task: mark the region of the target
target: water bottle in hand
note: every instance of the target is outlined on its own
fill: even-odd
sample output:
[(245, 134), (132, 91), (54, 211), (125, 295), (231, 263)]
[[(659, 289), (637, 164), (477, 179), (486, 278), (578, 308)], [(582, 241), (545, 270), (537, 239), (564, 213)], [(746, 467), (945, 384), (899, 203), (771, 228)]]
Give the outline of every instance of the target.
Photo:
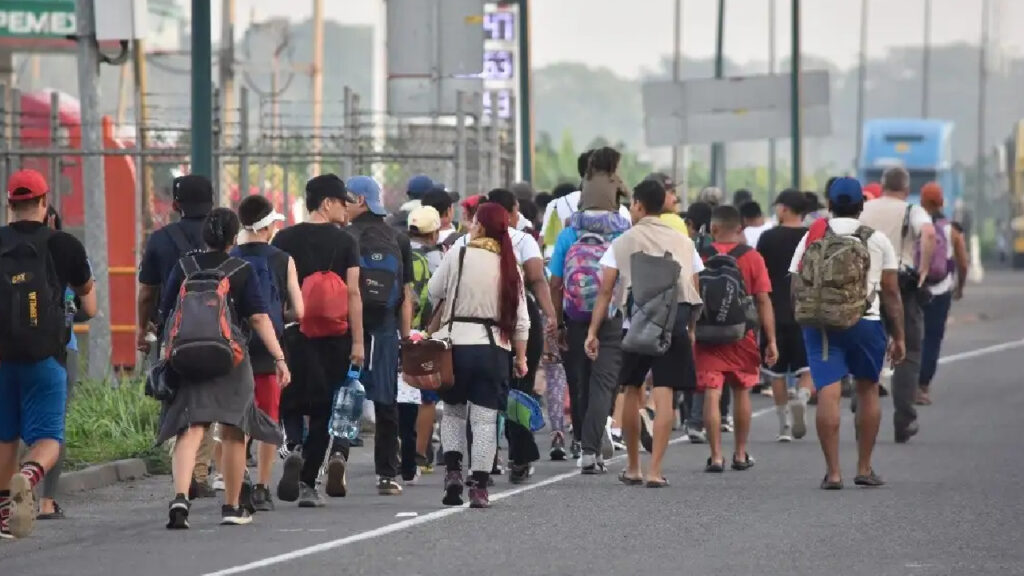
[(363, 410), (363, 402), (365, 398), (365, 389), (360, 380), (361, 371), (359, 367), (351, 366), (346, 379), (335, 395), (331, 423), (331, 433), (337, 437), (353, 440), (358, 436), (360, 429), (360, 422)]

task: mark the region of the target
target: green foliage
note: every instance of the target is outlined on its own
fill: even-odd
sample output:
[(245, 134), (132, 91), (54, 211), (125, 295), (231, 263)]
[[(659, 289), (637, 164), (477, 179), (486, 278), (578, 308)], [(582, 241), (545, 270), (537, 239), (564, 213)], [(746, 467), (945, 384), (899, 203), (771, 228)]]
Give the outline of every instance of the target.
[(73, 468), (79, 468), (93, 464), (128, 458), (138, 457), (147, 459), (151, 472), (160, 472), (162, 467), (166, 467), (166, 456), (153, 446), (159, 423), (160, 404), (145, 396), (143, 381), (127, 379), (115, 387), (105, 381), (82, 381), (75, 386), (66, 421), (67, 464)]
[(608, 146), (614, 147), (623, 154), (618, 171), (624, 182), (629, 186), (634, 186), (652, 171), (652, 164), (639, 159), (636, 153), (629, 151), (623, 142), (612, 143), (599, 137), (581, 149), (576, 146), (572, 135), (568, 132), (563, 133), (559, 147), (555, 149), (550, 135), (542, 131), (538, 138), (535, 150), (535, 162), (534, 185), (536, 189), (549, 191), (557, 185), (564, 182), (577, 183), (579, 179), (577, 164), (578, 155), (585, 150)]

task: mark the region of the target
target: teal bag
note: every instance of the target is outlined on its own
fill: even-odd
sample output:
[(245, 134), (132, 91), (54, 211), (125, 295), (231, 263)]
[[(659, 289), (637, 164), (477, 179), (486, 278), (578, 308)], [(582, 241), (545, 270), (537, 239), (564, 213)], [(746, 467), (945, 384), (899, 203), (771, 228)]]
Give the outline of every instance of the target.
[(506, 414), (507, 420), (529, 429), (533, 432), (541, 430), (545, 425), (544, 417), (540, 403), (532, 396), (521, 391), (513, 389), (509, 391), (508, 396)]

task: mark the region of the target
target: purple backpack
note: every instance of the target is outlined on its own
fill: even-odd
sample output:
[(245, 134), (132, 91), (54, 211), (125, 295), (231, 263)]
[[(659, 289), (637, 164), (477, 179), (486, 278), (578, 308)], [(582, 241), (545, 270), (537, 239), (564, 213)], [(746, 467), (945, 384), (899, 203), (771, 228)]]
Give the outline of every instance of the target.
[(601, 267), (599, 262), (611, 245), (612, 241), (629, 227), (629, 222), (617, 213), (604, 213), (593, 215), (579, 212), (570, 217), (569, 226), (577, 231), (577, 238), (566, 254), (563, 279), (563, 311), (570, 320), (582, 322), (590, 321), (596, 302), (601, 280)]
[[(935, 246), (926, 280), (927, 284), (936, 284), (945, 280), (953, 270), (953, 263), (949, 256), (949, 239), (947, 235), (946, 225), (947, 221), (943, 218), (934, 218), (935, 236)], [(915, 260), (920, 268), (921, 254), (921, 247), (919, 239), (915, 248)]]

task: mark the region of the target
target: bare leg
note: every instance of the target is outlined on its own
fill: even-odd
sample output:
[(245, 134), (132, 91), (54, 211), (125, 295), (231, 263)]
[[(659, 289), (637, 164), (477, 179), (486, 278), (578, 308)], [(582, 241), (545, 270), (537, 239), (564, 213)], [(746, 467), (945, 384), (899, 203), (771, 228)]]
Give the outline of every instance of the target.
[(204, 426), (192, 426), (176, 438), (172, 460), (173, 482), (175, 494), (188, 494), (193, 472), (196, 464), (196, 455), (200, 444), (206, 431)]
[(8, 490), (10, 481), (16, 470), (17, 466), (17, 459), (19, 443), (16, 439), (14, 442), (8, 442), (0, 443), (0, 490)]
[(652, 396), (655, 407), (655, 414), (653, 437), (652, 455), (647, 475), (648, 480), (659, 481), (663, 478), (662, 463), (672, 431), (674, 412), (672, 408), (673, 392), (671, 388), (653, 388)]
[(622, 430), (627, 449), (627, 464), (626, 475), (631, 478), (638, 478), (642, 477), (639, 453), (640, 447), (640, 420), (639, 415), (640, 399), (642, 391), (641, 387), (635, 386), (626, 386), (623, 398)]
[(436, 416), (436, 406), (433, 404), (422, 404), (419, 410), (416, 423), (417, 441), (417, 446), (416, 453), (426, 457), (429, 444), (433, 435), (433, 427)]
[(858, 434), (857, 442), (858, 446), (858, 462), (857, 467), (858, 475), (868, 475), (872, 472), (871, 459), (881, 421), (881, 412), (878, 385), (872, 381), (858, 380), (856, 384), (856, 391), (858, 399), (858, 410), (856, 415)]
[(277, 456), (277, 446), (271, 443), (259, 442), (258, 445), (258, 468), (257, 466), (258, 484), (265, 486), (269, 486), (271, 479), (274, 463)]
[(705, 392), (704, 409), (704, 424), (710, 449), (710, 455), (713, 463), (724, 462), (721, 447), (721, 439), (722, 435), (721, 426), (721, 421), (720, 402), (722, 391), (719, 389), (707, 388)]
[(623, 425), (623, 419), (624, 401), (625, 393), (620, 393), (616, 395), (612, 416), (613, 418), (613, 424), (621, 429)]
[(840, 418), (841, 388), (840, 382), (834, 382), (818, 391), (818, 406), (816, 412), (816, 426), (819, 439), (826, 462), (828, 479), (830, 481), (837, 482), (841, 480), (841, 474), (839, 458), (839, 440)]
[(788, 406), (788, 392), (785, 378), (772, 378), (771, 382), (774, 404), (777, 408)]
[(241, 430), (232, 426), (220, 425), (221, 445), (221, 472), (224, 478), (225, 486), (224, 504), (235, 507), (239, 505), (240, 492), (246, 466), (245, 437)]
[(734, 455), (734, 459), (741, 462), (745, 461), (747, 456), (746, 450), (751, 426), (752, 413), (750, 389), (744, 388), (740, 386), (733, 387), (733, 412), (735, 424), (734, 439), (735, 444)]

